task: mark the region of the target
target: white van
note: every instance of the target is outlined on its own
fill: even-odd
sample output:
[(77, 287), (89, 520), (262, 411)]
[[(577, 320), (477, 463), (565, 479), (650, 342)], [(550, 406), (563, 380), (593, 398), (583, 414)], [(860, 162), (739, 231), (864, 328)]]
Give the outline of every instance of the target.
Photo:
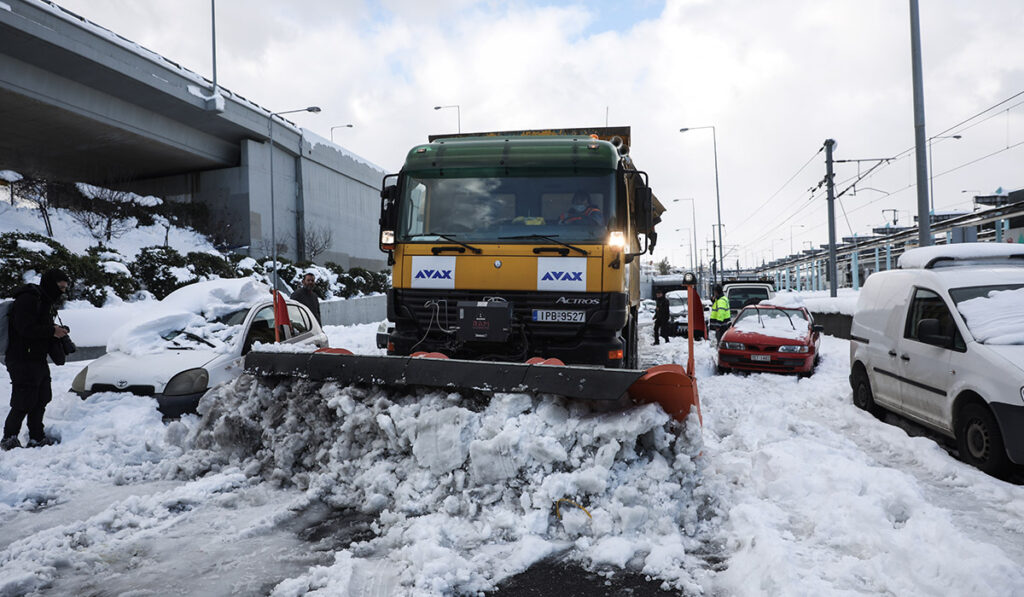
[(731, 318), (735, 318), (739, 311), (744, 307), (750, 305), (757, 305), (763, 300), (768, 300), (774, 298), (775, 294), (774, 287), (771, 283), (763, 282), (732, 282), (723, 284), (723, 294), (729, 300), (730, 312)]
[(1011, 244), (967, 243), (911, 249), (900, 257), (899, 269), (872, 274), (861, 289), (852, 323), (850, 348), (851, 380), (854, 404), (878, 416), (883, 408), (901, 414), (956, 440), (961, 459), (997, 477), (1024, 463), (1024, 246)]

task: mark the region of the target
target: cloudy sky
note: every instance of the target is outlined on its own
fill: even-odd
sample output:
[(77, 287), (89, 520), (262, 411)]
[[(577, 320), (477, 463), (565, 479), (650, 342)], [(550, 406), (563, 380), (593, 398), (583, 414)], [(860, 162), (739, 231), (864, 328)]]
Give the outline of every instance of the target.
[[(893, 158), (844, 195), (837, 209), (837, 233), (865, 235), (895, 214), (900, 225), (911, 224), (916, 208), (909, 2), (894, 0), (667, 0), (552, 2), (539, 1), (307, 0), (303, 1), (221, 0), (216, 5), (218, 84), (275, 111), (319, 105), (323, 113), (294, 115), (294, 122), (328, 138), (333, 130), (336, 142), (390, 171), (398, 171), (407, 149), (434, 133), (555, 127), (632, 126), (634, 160), (649, 174), (656, 195), (672, 208), (661, 231), (657, 256), (689, 264), (692, 228), (700, 252), (709, 247), (715, 216), (715, 155), (711, 129), (678, 132), (681, 127), (715, 126), (727, 268), (767, 259), (828, 241), (825, 193), (811, 190), (824, 176), (823, 140), (837, 139), (836, 160)], [(923, 0), (921, 14), (927, 136), (939, 136), (932, 145), (934, 203), (937, 211), (971, 210), (973, 195), (1023, 188), (1024, 184), (1024, 43), (1024, 3), (1019, 0)], [(211, 3), (206, 0), (58, 0), (60, 5), (211, 79)], [(840, 191), (877, 162), (848, 162), (835, 166)], [(691, 204), (683, 198), (695, 198), (696, 226), (691, 223)]]

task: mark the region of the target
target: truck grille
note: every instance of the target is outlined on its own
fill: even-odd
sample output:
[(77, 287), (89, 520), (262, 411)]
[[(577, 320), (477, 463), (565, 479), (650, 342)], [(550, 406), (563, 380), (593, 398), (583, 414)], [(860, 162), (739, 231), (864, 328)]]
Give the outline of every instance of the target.
[[(580, 333), (585, 324), (541, 322), (532, 322), (532, 310), (537, 309), (582, 310), (586, 312), (587, 322), (602, 321), (607, 317), (608, 302), (605, 296), (599, 293), (515, 292), (492, 292), (449, 290), (442, 294), (435, 290), (423, 290), (395, 289), (394, 294), (394, 304), (398, 315), (407, 317), (411, 314), (419, 328), (426, 330), (435, 316), (437, 321), (432, 326), (435, 330), (438, 324), (447, 329), (454, 329), (458, 324), (457, 303), (461, 301), (481, 301), (492, 298), (502, 298), (513, 305), (513, 324), (529, 323), (532, 332), (554, 337), (571, 337)], [(557, 299), (562, 296), (573, 299), (598, 299), (596, 305), (557, 304)]]

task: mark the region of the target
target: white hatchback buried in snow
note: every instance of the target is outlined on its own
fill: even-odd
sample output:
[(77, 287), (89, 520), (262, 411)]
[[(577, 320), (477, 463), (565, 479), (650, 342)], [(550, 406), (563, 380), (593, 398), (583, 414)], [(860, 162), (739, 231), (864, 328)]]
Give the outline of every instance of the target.
[[(155, 310), (147, 321), (130, 323), (128, 333), (121, 328), (113, 334), (112, 345), (108, 343), (108, 353), (92, 362), (75, 377), (71, 390), (84, 398), (99, 392), (122, 392), (155, 397), (161, 412), (168, 418), (195, 411), (200, 398), (211, 388), (235, 378), (243, 372), (243, 358), (256, 342), (267, 344), (275, 342), (273, 305), (265, 286), (244, 281), (240, 291), (237, 282), (202, 282), (175, 292), (162, 301), (170, 306), (164, 310)], [(319, 347), (328, 346), (327, 337), (308, 309), (299, 303), (287, 300), (290, 324), (281, 326), (281, 343), (309, 343)], [(254, 293), (266, 299), (253, 300)], [(234, 286), (226, 293), (223, 286)]]
[(861, 290), (852, 324), (850, 349), (851, 369), (850, 379), (855, 404), (878, 415), (882, 407), (905, 416), (956, 440), (961, 459), (999, 477), (1024, 462), (1024, 246), (989, 243), (969, 243), (912, 249), (900, 256), (899, 269), (871, 274)]

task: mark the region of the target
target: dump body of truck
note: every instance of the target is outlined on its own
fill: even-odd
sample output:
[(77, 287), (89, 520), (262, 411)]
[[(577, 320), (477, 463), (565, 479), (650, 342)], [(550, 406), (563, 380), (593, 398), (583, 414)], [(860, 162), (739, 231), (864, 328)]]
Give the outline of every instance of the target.
[(637, 170), (628, 154), (629, 127), (612, 128), (503, 132), (431, 137), (429, 143), (411, 148), (400, 174), (387, 176), (382, 194), (381, 245), (393, 267), (393, 287), (388, 296), (388, 319), (395, 325), (386, 344), (390, 356), (437, 351), (456, 359), (522, 362), (532, 357), (556, 358), (565, 363), (634, 368), (637, 364), (637, 316), (640, 299), (638, 256), (654, 248), (654, 226), (664, 208), (651, 193), (646, 174)]

